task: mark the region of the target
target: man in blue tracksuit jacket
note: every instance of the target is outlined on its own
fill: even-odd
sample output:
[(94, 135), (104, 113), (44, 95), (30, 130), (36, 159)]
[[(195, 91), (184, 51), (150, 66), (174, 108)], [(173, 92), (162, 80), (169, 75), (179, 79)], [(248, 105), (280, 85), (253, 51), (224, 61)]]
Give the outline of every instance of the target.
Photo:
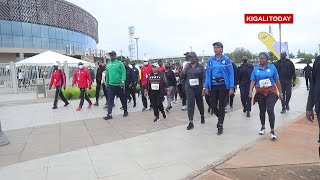
[[(221, 135), (223, 132), (223, 126), (225, 115), (225, 111), (226, 97), (234, 94), (234, 72), (231, 60), (226, 55), (222, 55), (223, 51), (223, 46), (221, 42), (216, 42), (213, 44), (214, 48), (215, 56), (211, 57), (208, 61), (206, 71), (205, 92), (208, 96), (210, 94), (212, 112), (218, 117), (218, 125), (217, 123), (218, 133), (216, 134)], [(219, 108), (218, 106), (219, 103)]]

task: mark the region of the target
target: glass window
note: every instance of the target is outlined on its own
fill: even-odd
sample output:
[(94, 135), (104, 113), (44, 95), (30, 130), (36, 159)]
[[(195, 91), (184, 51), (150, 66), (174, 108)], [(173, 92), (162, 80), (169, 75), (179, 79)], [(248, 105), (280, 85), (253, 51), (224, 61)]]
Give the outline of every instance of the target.
[(57, 42), (57, 49), (64, 50), (63, 45), (63, 40), (59, 40), (55, 41)]
[(76, 37), (75, 35), (76, 39), (77, 37), (76, 42), (78, 42), (80, 43), (81, 42), (81, 38), (80, 33), (76, 32)]
[(49, 27), (49, 38), (54, 38), (55, 40), (56, 36), (56, 28), (54, 27)]
[(32, 36), (32, 31), (31, 24), (29, 23), (22, 23), (22, 28), (24, 37), (25, 36)]
[(47, 38), (41, 38), (41, 44), (43, 49), (49, 49), (49, 39)]
[(56, 39), (49, 39), (49, 48), (52, 49), (57, 49), (57, 44)]
[(66, 29), (62, 29), (63, 35), (63, 40), (68, 40), (68, 31)]
[(63, 43), (63, 50), (65, 50), (67, 45), (70, 45), (69, 41), (64, 40)]
[(2, 35), (2, 46), (5, 47), (13, 47), (12, 35)]
[(44, 37), (48, 38), (48, 26), (41, 25), (40, 28), (41, 26), (41, 37)]
[(68, 35), (69, 41), (74, 41), (74, 39), (73, 32), (69, 30), (68, 31)]
[(11, 21), (0, 21), (1, 25), (1, 34), (12, 34), (12, 32)]
[(23, 48), (23, 37), (21, 36), (13, 36), (13, 46), (16, 48)]
[(81, 44), (81, 50), (84, 51), (86, 50), (86, 48), (85, 44)]
[(20, 35), (18, 36), (23, 35), (22, 30), (22, 23), (20, 22), (12, 22), (12, 31), (13, 35)]
[(24, 49), (25, 48), (33, 48), (32, 37), (27, 36), (23, 36)]
[[(32, 36), (39, 37), (40, 37), (41, 33), (41, 29), (39, 25), (37, 24), (32, 24)], [(41, 40), (40, 41), (41, 43)]]
[(41, 46), (41, 38), (37, 37), (33, 37), (33, 47), (35, 48), (39, 48), (40, 50)]
[(56, 39), (63, 39), (63, 35), (62, 30), (61, 28), (56, 28)]

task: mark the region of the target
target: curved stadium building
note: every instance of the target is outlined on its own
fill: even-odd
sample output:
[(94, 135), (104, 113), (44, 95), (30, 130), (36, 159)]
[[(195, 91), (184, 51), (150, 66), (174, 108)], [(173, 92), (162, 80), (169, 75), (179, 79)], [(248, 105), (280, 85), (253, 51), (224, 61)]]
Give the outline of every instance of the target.
[(12, 61), (16, 62), (32, 56), (49, 50), (63, 54), (71, 55), (82, 60), (89, 48), (90, 49), (95, 50), (96, 46), (99, 41), (98, 36), (98, 22), (93, 16), (83, 9), (73, 4), (63, 0), (0, 0), (0, 63), (6, 63)]

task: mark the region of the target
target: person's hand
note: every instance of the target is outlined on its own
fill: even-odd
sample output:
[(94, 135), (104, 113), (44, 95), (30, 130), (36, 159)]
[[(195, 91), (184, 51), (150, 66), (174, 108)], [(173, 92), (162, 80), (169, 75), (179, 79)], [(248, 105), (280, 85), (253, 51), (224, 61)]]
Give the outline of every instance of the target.
[(64, 90), (66, 90), (66, 86), (65, 85), (63, 86)]
[(283, 100), (284, 98), (282, 93), (280, 93), (279, 96), (280, 100)]
[(147, 90), (145, 91), (144, 92), (145, 97), (148, 97), (148, 91)]
[(90, 85), (88, 89), (91, 90), (91, 86)]
[(129, 88), (133, 87), (132, 86), (132, 82), (130, 85), (129, 83)]
[(120, 87), (124, 87), (125, 85), (125, 83), (123, 82), (121, 82)]
[(210, 93), (209, 89), (204, 89), (205, 95), (209, 96), (210, 94)]
[(236, 92), (237, 88), (237, 86), (234, 87), (234, 92)]
[(313, 123), (314, 118), (314, 114), (313, 111), (306, 111), (306, 117), (309, 121)]
[(75, 84), (70, 85), (73, 87), (74, 85)]
[(49, 90), (51, 90), (51, 88), (53, 87), (49, 86)]
[(229, 92), (229, 96), (232, 96), (234, 94), (234, 90), (230, 89)]
[(253, 92), (251, 90), (249, 93), (249, 98), (251, 99), (253, 95)]
[(296, 84), (293, 82), (292, 85), (294, 88)]
[(183, 71), (183, 73), (186, 73), (187, 68), (190, 66), (190, 63), (187, 63), (184, 68)]

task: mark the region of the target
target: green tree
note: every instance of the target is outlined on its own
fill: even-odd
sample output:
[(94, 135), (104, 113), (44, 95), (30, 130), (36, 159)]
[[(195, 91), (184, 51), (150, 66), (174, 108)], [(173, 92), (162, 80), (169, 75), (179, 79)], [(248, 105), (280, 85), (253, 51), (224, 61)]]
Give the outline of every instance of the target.
[(278, 59), (270, 50), (268, 53), (271, 64), (272, 63), (278, 60)]
[(308, 54), (304, 52), (302, 52), (299, 50), (298, 49), (297, 58), (299, 58), (304, 59), (299, 62), (300, 63), (306, 63), (311, 62), (312, 59), (314, 59), (314, 55), (310, 54), (311, 53)]
[(290, 53), (289, 56), (290, 60), (292, 58), (295, 58), (294, 54)]
[(123, 61), (127, 59), (125, 56), (117, 56), (117, 58), (116, 59), (120, 61)]
[(240, 63), (242, 62), (242, 58), (243, 56), (247, 56), (249, 58), (247, 59), (252, 59), (253, 55), (250, 51), (245, 49), (246, 48), (240, 47), (238, 48), (236, 48), (233, 52), (229, 53), (224, 53), (228, 56), (236, 63)]

